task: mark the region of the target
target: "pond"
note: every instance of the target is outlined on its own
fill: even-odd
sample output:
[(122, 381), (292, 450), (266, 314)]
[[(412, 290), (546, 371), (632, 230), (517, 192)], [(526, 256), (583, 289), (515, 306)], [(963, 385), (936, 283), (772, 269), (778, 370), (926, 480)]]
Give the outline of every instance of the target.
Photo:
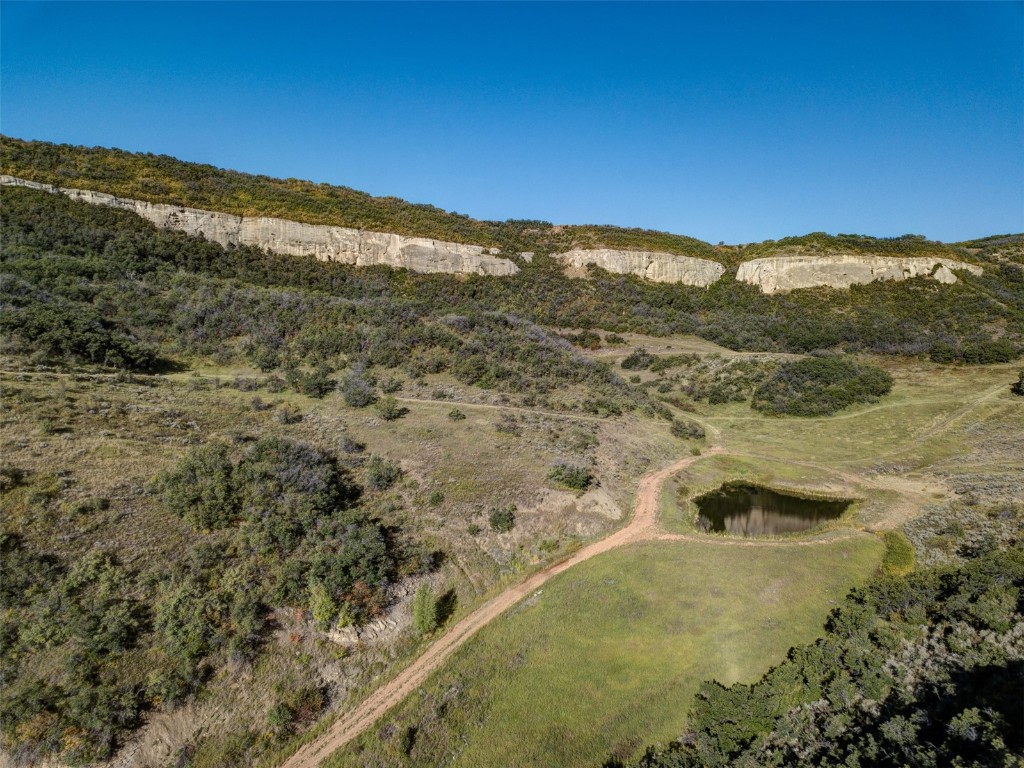
[(698, 508), (697, 527), (709, 532), (724, 532), (746, 536), (774, 535), (804, 531), (840, 516), (852, 502), (848, 500), (828, 500), (804, 498), (741, 482), (726, 483), (718, 489), (694, 499)]

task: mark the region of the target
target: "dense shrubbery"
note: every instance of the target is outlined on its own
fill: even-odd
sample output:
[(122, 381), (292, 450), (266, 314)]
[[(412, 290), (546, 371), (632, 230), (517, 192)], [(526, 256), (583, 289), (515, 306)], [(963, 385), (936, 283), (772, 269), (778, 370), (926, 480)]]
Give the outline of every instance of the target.
[(593, 479), (592, 473), (589, 468), (560, 462), (551, 467), (547, 475), (548, 479), (558, 484), (577, 491), (584, 491), (589, 487)]
[(676, 437), (684, 439), (704, 439), (705, 435), (705, 431), (703, 427), (697, 423), (691, 420), (683, 420), (673, 419), (670, 429), (671, 434)]
[(657, 358), (650, 366), (651, 371), (660, 374), (657, 379), (646, 383), (645, 387), (654, 387), (660, 393), (669, 393), (677, 388), (689, 398), (695, 401), (705, 400), (710, 404), (748, 401), (756, 387), (762, 383), (775, 370), (776, 362), (756, 358), (724, 358), (714, 353), (703, 358), (696, 355), (684, 354)]
[(89, 763), (109, 757), (150, 707), (172, 705), (198, 692), (210, 672), (230, 659), (249, 663), (261, 651), (269, 606), (288, 606), (309, 611), (318, 627), (365, 620), (381, 609), (384, 591), (398, 569), (397, 551), (383, 528), (355, 506), (360, 491), (334, 457), (303, 443), (266, 437), (237, 452), (220, 443), (196, 447), (154, 481), (153, 490), (162, 502), (197, 531), (183, 558), (144, 575), (122, 566), (112, 554), (95, 550), (71, 563), (33, 550), (15, 535), (0, 537), (0, 731), (5, 751), (26, 763), (45, 755), (57, 755), (68, 763)]
[(118, 663), (136, 656), (134, 648), (146, 623), (146, 608), (130, 595), (130, 575), (110, 553), (94, 551), (70, 565), (28, 549), (18, 537), (4, 536), (0, 544), (0, 581), (3, 585), (0, 621), (0, 730), (5, 751), (16, 760), (31, 762), (40, 754), (57, 753), (71, 763), (88, 763), (110, 757), (123, 735), (137, 726), (146, 698), (137, 671), (121, 669)]
[(1020, 692), (1024, 686), (1024, 651), (1020, 631), (1024, 610), (1024, 549), (991, 553), (957, 567), (938, 568), (901, 578), (885, 576), (852, 593), (830, 617), (825, 638), (812, 645), (792, 649), (788, 659), (753, 685), (705, 683), (698, 694), (689, 722), (691, 731), (665, 752), (651, 751), (637, 764), (644, 768), (695, 768), (699, 766), (866, 765), (890, 766), (1015, 765), (1024, 751), (1024, 733), (1020, 728)]
[(654, 356), (641, 347), (628, 355), (621, 363), (621, 367), (626, 370), (642, 370), (650, 367), (655, 360)]
[[(359, 269), (302, 258), (272, 256), (251, 248), (227, 248), (171, 232), (159, 232), (134, 215), (31, 190), (3, 189), (4, 320), (9, 344), (52, 356), (145, 369), (153, 366), (156, 344), (171, 354), (243, 357), (262, 369), (314, 370), (311, 395), (329, 390), (328, 367), (403, 368), (411, 378), (448, 370), (464, 383), (510, 391), (546, 392), (564, 385), (582, 383), (619, 408), (638, 405), (636, 393), (623, 386), (606, 366), (584, 360), (569, 343), (531, 324), (656, 334), (694, 333), (738, 349), (800, 352), (833, 347), (919, 355), (952, 346), (965, 361), (978, 362), (1017, 353), (1024, 336), (1024, 286), (1005, 270), (988, 267), (982, 277), (967, 276), (948, 287), (921, 278), (898, 283), (875, 283), (846, 290), (815, 289), (768, 296), (727, 276), (708, 289), (653, 283), (596, 270), (588, 281), (565, 279), (558, 264), (540, 255), (513, 278), (417, 274), (380, 268)], [(69, 315), (82, 325), (76, 332), (57, 331)], [(1000, 328), (1000, 337), (985, 335), (989, 328)], [(307, 386), (296, 374), (294, 385)]]
[[(244, 248), (226, 250), (205, 241), (155, 229), (133, 215), (26, 189), (3, 189), (4, 321), (12, 344), (62, 361), (103, 363), (137, 369), (151, 369), (157, 344), (170, 354), (231, 359), (243, 358), (266, 371), (281, 367), (290, 386), (317, 398), (334, 389), (332, 371), (347, 366), (339, 387), (349, 405), (365, 406), (377, 399), (375, 368), (403, 368), (411, 378), (448, 371), (465, 383), (504, 391), (545, 393), (571, 384), (582, 384), (598, 397), (628, 410), (644, 401), (604, 365), (588, 361), (564, 340), (514, 316), (490, 310), (498, 304), (466, 298), (475, 290), (492, 282), (482, 277), (468, 282), (446, 275), (413, 275), (381, 268), (357, 270), (305, 259), (283, 258)], [(104, 335), (90, 336), (66, 332), (61, 323), (61, 317), (103, 317)], [(149, 357), (128, 354), (125, 339), (146, 347)], [(33, 317), (49, 317), (47, 330), (39, 331)], [(60, 344), (43, 343), (52, 329)]]
[(881, 368), (840, 357), (811, 357), (781, 364), (774, 374), (756, 388), (753, 394), (752, 407), (767, 414), (784, 414), (802, 416), (816, 416), (829, 415), (853, 404), (871, 402), (889, 392), (893, 382), (892, 377)]

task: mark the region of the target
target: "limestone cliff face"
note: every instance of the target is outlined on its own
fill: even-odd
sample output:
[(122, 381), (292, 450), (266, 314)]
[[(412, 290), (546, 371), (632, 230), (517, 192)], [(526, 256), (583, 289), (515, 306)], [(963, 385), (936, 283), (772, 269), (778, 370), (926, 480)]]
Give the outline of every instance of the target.
[(625, 251), (609, 249), (576, 250), (554, 255), (568, 267), (581, 268), (591, 263), (615, 274), (633, 274), (656, 282), (677, 283), (694, 286), (707, 287), (719, 279), (725, 271), (724, 266), (714, 261), (659, 252), (635, 251)]
[(60, 188), (7, 176), (0, 176), (0, 185), (29, 187), (62, 194), (90, 203), (129, 210), (161, 227), (180, 230), (193, 235), (203, 234), (208, 240), (224, 245), (249, 245), (284, 255), (313, 256), (320, 260), (360, 266), (383, 265), (425, 273), (460, 273), (503, 276), (516, 274), (520, 269), (510, 260), (496, 255), (497, 249), (334, 226), (308, 224), (270, 217), (246, 217), (185, 207), (150, 203), (87, 190)]
[(824, 286), (846, 289), (855, 284), (864, 284), (880, 280), (903, 280), (913, 277), (924, 276), (946, 284), (955, 283), (958, 279), (952, 270), (966, 270), (976, 275), (982, 274), (982, 267), (940, 257), (890, 257), (840, 254), (831, 256), (784, 256), (755, 259), (740, 265), (737, 274), (738, 280), (759, 286), (763, 292), (769, 294), (802, 288)]

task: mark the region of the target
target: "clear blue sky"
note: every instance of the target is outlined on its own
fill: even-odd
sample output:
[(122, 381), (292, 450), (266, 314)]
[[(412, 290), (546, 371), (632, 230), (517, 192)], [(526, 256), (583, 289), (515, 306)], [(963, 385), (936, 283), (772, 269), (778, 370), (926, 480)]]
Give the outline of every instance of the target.
[(745, 242), (821, 230), (890, 236), (910, 232), (948, 241), (1024, 229), (1024, 3), (1014, 3), (422, 4), (4, 3), (0, 11), (2, 81), (0, 131), (16, 137), (162, 153), (239, 170), (342, 184), (378, 195), (393, 195), (484, 218), (538, 218), (560, 223), (607, 223), (663, 229), (712, 241)]

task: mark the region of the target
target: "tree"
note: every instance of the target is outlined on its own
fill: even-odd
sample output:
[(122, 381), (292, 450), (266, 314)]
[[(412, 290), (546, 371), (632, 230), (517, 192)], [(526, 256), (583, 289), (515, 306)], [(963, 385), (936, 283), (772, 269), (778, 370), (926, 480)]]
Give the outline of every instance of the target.
[(414, 597), (412, 611), (412, 618), (415, 631), (420, 635), (426, 635), (432, 632), (437, 628), (439, 617), (437, 597), (428, 583), (423, 583), (417, 590)]

